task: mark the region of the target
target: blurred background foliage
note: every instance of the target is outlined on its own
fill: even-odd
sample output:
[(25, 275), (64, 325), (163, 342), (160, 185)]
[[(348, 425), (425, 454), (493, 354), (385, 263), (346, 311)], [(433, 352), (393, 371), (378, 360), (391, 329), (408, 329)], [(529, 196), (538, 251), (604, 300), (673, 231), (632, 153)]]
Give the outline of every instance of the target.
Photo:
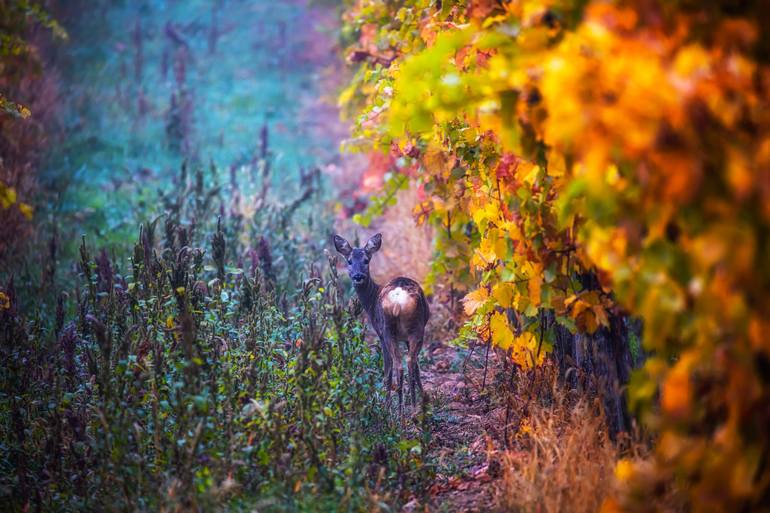
[(40, 175), (46, 189), (55, 195), (46, 202), (57, 209), (49, 214), (75, 222), (105, 238), (124, 238), (134, 229), (126, 212), (146, 210), (157, 190), (166, 187), (182, 159), (203, 170), (206, 184), (225, 186), (235, 174), (243, 197), (257, 190), (261, 173), (256, 167), (263, 151), (271, 151), (269, 179), (280, 191), (299, 191), (300, 170), (325, 164), (336, 157), (336, 143), (322, 131), (316, 113), (309, 107), (318, 93), (313, 82), (334, 56), (314, 25), (317, 13), (300, 2), (142, 2), (61, 2), (53, 10), (70, 24), (75, 37), (69, 44), (57, 46), (54, 58), (61, 72), (60, 88), (67, 99), (60, 113), (62, 140), (49, 155)]

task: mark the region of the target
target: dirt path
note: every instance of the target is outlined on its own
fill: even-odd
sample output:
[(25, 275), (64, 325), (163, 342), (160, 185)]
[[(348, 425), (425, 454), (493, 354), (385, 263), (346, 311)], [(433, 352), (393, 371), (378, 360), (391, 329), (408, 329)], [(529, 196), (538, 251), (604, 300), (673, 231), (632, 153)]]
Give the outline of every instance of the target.
[[(422, 368), (422, 383), (431, 403), (432, 418), (430, 446), (428, 452), (431, 464), (435, 466), (436, 476), (429, 488), (429, 499), (426, 503), (415, 499), (406, 504), (403, 511), (458, 512), (480, 512), (494, 510), (494, 482), (500, 476), (500, 465), (494, 454), (501, 438), (499, 431), (502, 412), (491, 410), (489, 397), (482, 389), (484, 357), (483, 352), (466, 359), (467, 351), (435, 343), (426, 353), (428, 357)], [(492, 377), (489, 371), (487, 389)]]

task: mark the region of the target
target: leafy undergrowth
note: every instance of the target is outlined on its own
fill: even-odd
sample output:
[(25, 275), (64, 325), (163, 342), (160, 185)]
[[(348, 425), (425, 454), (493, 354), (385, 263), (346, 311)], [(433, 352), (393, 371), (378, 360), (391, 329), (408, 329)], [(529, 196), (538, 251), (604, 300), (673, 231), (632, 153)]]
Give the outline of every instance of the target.
[(214, 510), (305, 511), (369, 511), (396, 505), (424, 480), (420, 439), (410, 439), (383, 407), (379, 356), (368, 347), (358, 305), (345, 299), (333, 256), (325, 263), (319, 242), (328, 232), (290, 222), (297, 202), (283, 205), (267, 202), (246, 218), (234, 213), (214, 221), (214, 196), (184, 173), (177, 192), (163, 197), (166, 217), (142, 224), (132, 250), (95, 251), (83, 240), (76, 284), (64, 291), (44, 290), (29, 298), (35, 288), (5, 285), (0, 310), (0, 466), (0, 508), (4, 511), (48, 510), (69, 511), (210, 511)]

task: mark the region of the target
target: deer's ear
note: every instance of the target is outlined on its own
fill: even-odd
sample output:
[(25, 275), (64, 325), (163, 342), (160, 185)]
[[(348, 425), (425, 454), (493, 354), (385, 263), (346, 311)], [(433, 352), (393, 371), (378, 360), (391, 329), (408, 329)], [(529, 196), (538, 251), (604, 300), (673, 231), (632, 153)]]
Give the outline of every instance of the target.
[(364, 248), (367, 255), (370, 256), (379, 250), (381, 246), (382, 241), (382, 237), (381, 233), (377, 233), (368, 240)]
[(352, 249), (350, 245), (347, 240), (335, 234), (333, 238), (334, 243), (336, 250), (346, 258), (352, 253)]

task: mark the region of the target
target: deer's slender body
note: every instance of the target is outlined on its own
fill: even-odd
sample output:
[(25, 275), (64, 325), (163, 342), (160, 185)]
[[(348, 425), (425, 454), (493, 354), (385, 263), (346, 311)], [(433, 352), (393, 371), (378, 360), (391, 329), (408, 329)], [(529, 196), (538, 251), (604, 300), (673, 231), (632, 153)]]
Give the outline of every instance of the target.
[(388, 398), (392, 389), (394, 373), (397, 380), (397, 389), (399, 400), (399, 413), (402, 414), (403, 392), (403, 379), (404, 373), (400, 343), (406, 341), (409, 390), (412, 404), (416, 404), (416, 388), (422, 389), (419, 373), (419, 354), (423, 343), (425, 327), (430, 315), (429, 306), (420, 285), (410, 278), (398, 277), (381, 286), (370, 277), (368, 265), (371, 257), (381, 246), (381, 235), (377, 234), (370, 239), (363, 248), (352, 248), (346, 240), (338, 236), (334, 237), (335, 248), (346, 258), (349, 273), (353, 282), (356, 293), (363, 306), (372, 325), (380, 340), (384, 363), (384, 377)]

